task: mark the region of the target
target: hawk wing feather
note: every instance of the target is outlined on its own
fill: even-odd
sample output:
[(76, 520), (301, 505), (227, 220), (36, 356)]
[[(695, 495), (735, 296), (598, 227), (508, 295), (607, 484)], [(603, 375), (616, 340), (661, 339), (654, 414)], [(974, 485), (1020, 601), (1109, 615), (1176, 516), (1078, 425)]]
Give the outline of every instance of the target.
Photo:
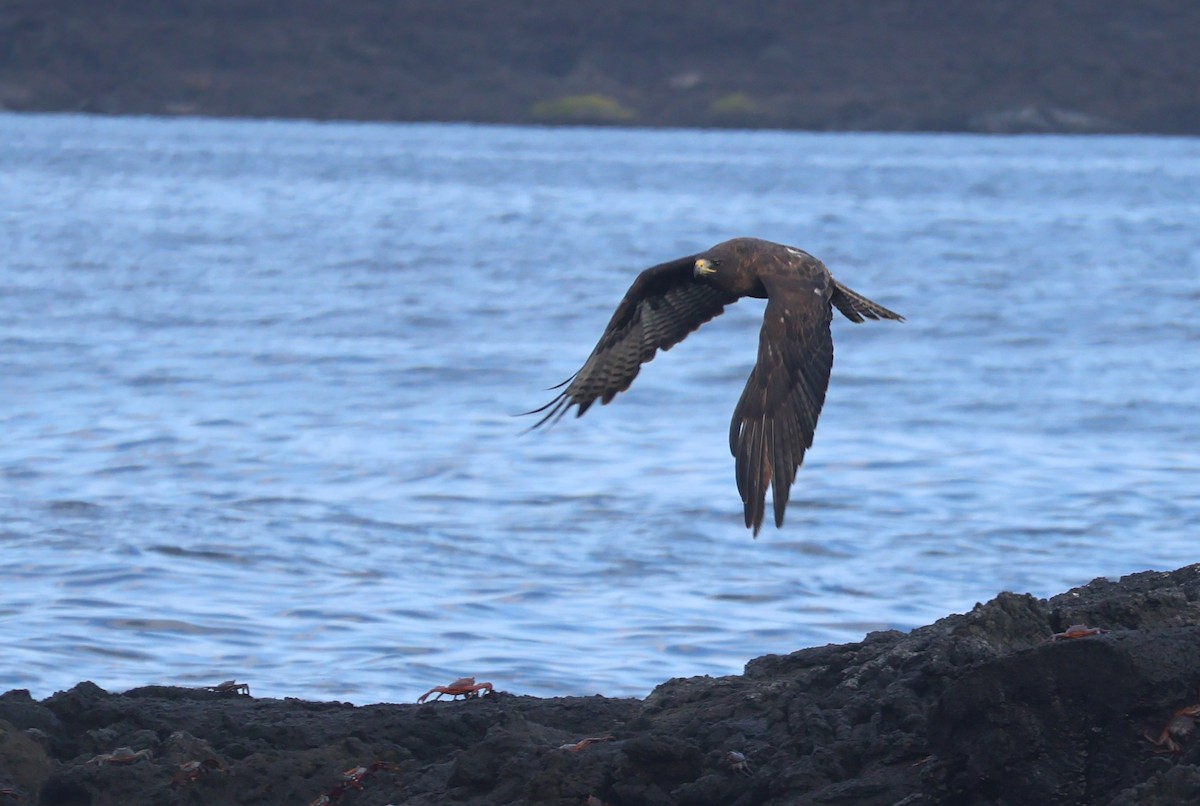
[(730, 450), (734, 457), (737, 483), (744, 505), (745, 524), (757, 535), (764, 519), (767, 487), (771, 487), (776, 525), (781, 527), (792, 483), (808, 449), (812, 444), (817, 420), (823, 405), (833, 361), (833, 347), (830, 329), (832, 311), (824, 297), (812, 293), (811, 287), (789, 277), (768, 277), (763, 279), (768, 292), (757, 362), (735, 409), (730, 428)]
[(646, 269), (635, 280), (620, 303), (593, 351), (578, 372), (562, 384), (565, 388), (549, 403), (528, 413), (546, 413), (532, 428), (556, 421), (565, 415), (572, 405), (577, 407), (576, 416), (581, 416), (598, 399), (606, 405), (619, 393), (629, 388), (643, 364), (651, 360), (658, 350), (668, 350), (706, 322), (723, 312), (725, 306), (735, 301), (737, 297), (713, 286), (697, 282), (693, 275), (696, 256), (689, 256)]

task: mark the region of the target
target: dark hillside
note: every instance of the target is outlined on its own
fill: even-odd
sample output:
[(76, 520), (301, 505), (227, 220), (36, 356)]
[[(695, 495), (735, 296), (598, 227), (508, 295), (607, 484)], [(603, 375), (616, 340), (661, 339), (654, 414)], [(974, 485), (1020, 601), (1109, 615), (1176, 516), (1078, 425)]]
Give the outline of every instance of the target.
[(102, 113), (515, 122), (609, 122), (656, 126), (763, 126), (807, 129), (1200, 132), (1200, 4), (1187, 0), (996, 0), (961, 4), (937, 0), (856, 0), (852, 2), (749, 0), (736, 4), (706, 0), (648, 3), (638, 0), (485, 2), (481, 0), (108, 0), (10, 0), (0, 5), (0, 107), (16, 110), (82, 110)]

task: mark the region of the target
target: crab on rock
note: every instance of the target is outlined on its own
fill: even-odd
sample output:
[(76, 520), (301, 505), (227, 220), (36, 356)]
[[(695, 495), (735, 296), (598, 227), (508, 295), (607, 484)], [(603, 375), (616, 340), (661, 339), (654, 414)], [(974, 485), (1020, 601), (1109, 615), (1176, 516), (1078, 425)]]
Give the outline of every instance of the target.
[(493, 683), (487, 682), (476, 684), (474, 676), (467, 678), (461, 678), (446, 686), (436, 686), (418, 698), (418, 703), (423, 703), (432, 694), (436, 694), (435, 700), (440, 699), (443, 694), (449, 694), (455, 699), (462, 695), (465, 699), (476, 698), (494, 692)]

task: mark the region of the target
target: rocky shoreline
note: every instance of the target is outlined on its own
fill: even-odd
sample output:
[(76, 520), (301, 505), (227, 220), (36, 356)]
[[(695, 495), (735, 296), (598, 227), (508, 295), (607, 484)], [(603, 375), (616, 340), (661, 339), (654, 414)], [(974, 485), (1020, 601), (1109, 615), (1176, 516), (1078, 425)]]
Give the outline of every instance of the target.
[(1200, 802), (1200, 737), (1192, 734), (1200, 700), (1200, 564), (1168, 573), (1144, 572), (1115, 581), (1099, 580), (1047, 600), (1009, 593), (910, 633), (876, 632), (857, 642), (753, 659), (739, 677), (670, 679), (643, 700), (596, 696), (541, 699), (501, 690), (480, 698), (366, 706), (255, 698), (236, 691), (150, 686), (115, 695), (86, 682), (37, 702), (23, 689), (0, 695), (0, 804), (344, 804), (793, 804), (1172, 804)]

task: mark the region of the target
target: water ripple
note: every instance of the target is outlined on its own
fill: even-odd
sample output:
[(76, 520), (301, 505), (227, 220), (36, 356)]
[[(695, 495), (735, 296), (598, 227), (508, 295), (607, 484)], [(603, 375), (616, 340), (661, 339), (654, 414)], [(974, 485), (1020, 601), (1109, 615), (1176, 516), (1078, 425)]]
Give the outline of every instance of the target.
[[(242, 122), (0, 115), (0, 234), (8, 252), (0, 268), (0, 420), (6, 431), (0, 450), (0, 613), (10, 665), (0, 684), (45, 694), (87, 678), (114, 690), (158, 681), (204, 686), (236, 676), (260, 694), (400, 702), (463, 674), (530, 694), (643, 694), (667, 676), (737, 673), (749, 657), (922, 624), (1008, 588), (1048, 595), (1096, 577), (1192, 563), (1200, 512), (1198, 440), (1200, 252), (1199, 147), (1192, 139), (833, 135)], [(516, 414), (538, 406), (582, 362), (637, 270), (740, 233), (795, 243), (823, 257), (842, 281), (909, 316), (904, 326), (833, 324), (838, 353), (821, 427), (794, 489), (785, 530), (746, 534), (724, 435), (756, 346), (763, 305), (746, 300), (646, 368), (618, 402), (534, 435)]]

